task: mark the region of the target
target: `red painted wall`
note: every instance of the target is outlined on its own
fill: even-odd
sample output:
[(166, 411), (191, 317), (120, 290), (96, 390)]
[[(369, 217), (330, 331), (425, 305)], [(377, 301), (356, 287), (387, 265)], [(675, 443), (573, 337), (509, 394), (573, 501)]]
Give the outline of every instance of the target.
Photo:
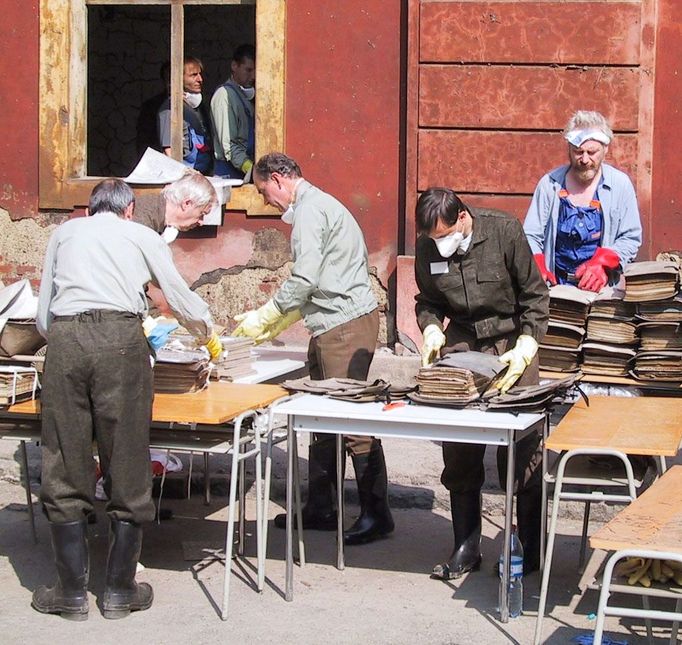
[(341, 200), (357, 218), (365, 233), (373, 265), (377, 266), (383, 283), (395, 264), (399, 203), (400, 40), (400, 2), (344, 0), (320, 2), (316, 0), (292, 0), (287, 3), (286, 143), (288, 152), (299, 162), (306, 177)]
[(0, 102), (4, 116), (0, 121), (0, 206), (8, 211), (13, 219), (31, 216), (36, 213), (38, 200), (38, 82), (39, 40), (39, 17), (38, 2), (34, 0), (23, 0), (19, 2), (3, 3), (3, 16), (0, 26)]
[(682, 195), (680, 191), (682, 184), (682, 155), (679, 147), (682, 92), (682, 3), (677, 0), (659, 0), (658, 9), (657, 52), (655, 76), (654, 143), (652, 154), (652, 216), (651, 220), (652, 258), (661, 250), (682, 250)]

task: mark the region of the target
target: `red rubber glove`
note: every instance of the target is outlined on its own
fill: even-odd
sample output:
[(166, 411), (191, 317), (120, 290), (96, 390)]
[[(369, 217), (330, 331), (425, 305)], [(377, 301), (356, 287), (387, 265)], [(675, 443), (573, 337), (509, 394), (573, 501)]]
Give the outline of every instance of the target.
[(553, 286), (557, 284), (557, 280), (554, 274), (547, 269), (543, 253), (534, 254), (534, 259), (540, 271), (542, 278), (545, 283), (549, 282)]
[(620, 263), (619, 256), (612, 250), (608, 248), (598, 247), (592, 258), (580, 265), (576, 270), (575, 275), (579, 280), (578, 287), (581, 289), (595, 292), (599, 292), (608, 282), (608, 278), (606, 273), (606, 269), (616, 269)]

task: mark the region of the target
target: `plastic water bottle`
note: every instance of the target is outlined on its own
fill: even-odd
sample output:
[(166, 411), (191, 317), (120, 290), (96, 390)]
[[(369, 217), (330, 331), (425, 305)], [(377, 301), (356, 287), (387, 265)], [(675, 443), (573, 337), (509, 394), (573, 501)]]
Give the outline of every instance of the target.
[[(517, 534), (515, 525), (513, 526), (511, 536), (510, 571), (510, 576), (508, 594), (507, 599), (508, 603), (509, 617), (514, 619), (522, 614), (523, 594), (523, 549)], [(499, 591), (499, 607), (502, 608), (503, 574), (503, 567), (504, 551), (499, 556), (499, 574), (500, 578)]]

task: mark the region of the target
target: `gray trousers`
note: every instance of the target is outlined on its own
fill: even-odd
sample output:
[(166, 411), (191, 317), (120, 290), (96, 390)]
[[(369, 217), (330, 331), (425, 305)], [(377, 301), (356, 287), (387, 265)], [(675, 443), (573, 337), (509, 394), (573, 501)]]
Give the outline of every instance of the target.
[(111, 519), (138, 523), (153, 520), (154, 506), (151, 499), (151, 473), (149, 455), (149, 433), (153, 396), (153, 376), (150, 360), (150, 350), (138, 317), (129, 313), (97, 310), (70, 316), (57, 317), (50, 326), (41, 397), (42, 415), (42, 477), (41, 498), (49, 520), (58, 523), (81, 520), (93, 511), (96, 479), (92, 445), (95, 440), (104, 479), (104, 489), (108, 497), (107, 512)]

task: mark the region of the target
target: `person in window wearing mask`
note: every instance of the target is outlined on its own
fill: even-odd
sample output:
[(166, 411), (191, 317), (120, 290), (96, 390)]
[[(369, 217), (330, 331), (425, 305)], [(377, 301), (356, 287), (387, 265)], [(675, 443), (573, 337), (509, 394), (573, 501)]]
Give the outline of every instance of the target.
[[(376, 346), (379, 326), (378, 304), (371, 289), (367, 250), (361, 229), (349, 210), (336, 199), (305, 180), (297, 163), (283, 153), (271, 153), (259, 159), (253, 170), (254, 183), (265, 202), (283, 213), (282, 220), (292, 226), (291, 240), (293, 260), (291, 275), (264, 306), (236, 317), (240, 323), (232, 335), (253, 337), (258, 342), (271, 339), (302, 317), (311, 337), (308, 349), (309, 372), (312, 379), (341, 378), (366, 379)], [(361, 510), (359, 518), (344, 534), (345, 544), (361, 544), (391, 533), (395, 529), (388, 503), (386, 466), (381, 441), (373, 437), (344, 436), (346, 447), (351, 455), (357, 481)], [(336, 482), (336, 456), (334, 435), (313, 433), (309, 453), (309, 478), (308, 499), (302, 513), (304, 529), (337, 530), (337, 516), (333, 503), (333, 488)], [(286, 527), (286, 516), (282, 514), (275, 517), (275, 525), (280, 528)]]
[[(547, 288), (534, 261), (520, 222), (511, 216), (494, 209), (468, 208), (451, 189), (433, 187), (421, 194), (416, 207), (416, 224), (419, 235), (416, 246), (415, 269), (417, 288), (416, 317), (423, 334), (422, 365), (427, 368), (442, 354), (457, 351), (478, 351), (496, 355), (509, 367), (495, 385), (504, 393), (515, 384), (530, 385), (539, 382), (538, 343), (545, 334), (548, 322), (549, 297)], [(481, 509), (481, 491), (485, 475), (483, 461), (486, 445), (443, 442), (442, 446), (444, 465), (441, 481), (450, 493), (454, 538), (454, 548), (448, 560), (434, 567), (432, 576), (439, 579), (453, 579), (480, 567)], [(541, 502), (541, 460), (540, 435), (532, 434), (518, 442), (515, 479), (519, 536), (524, 548), (524, 573), (536, 570), (539, 565)], [(505, 487), (507, 450), (500, 448), (497, 456), (500, 485)], [(443, 332), (446, 317), (450, 322)]]
[(634, 187), (626, 174), (603, 162), (614, 134), (604, 116), (594, 111), (578, 111), (570, 119), (564, 131), (564, 136), (568, 143), (569, 164), (556, 168), (541, 178), (535, 190), (524, 224), (524, 230), (543, 278), (551, 284), (573, 284), (584, 290), (599, 292), (605, 285), (617, 283), (620, 273), (626, 264), (634, 260), (642, 241), (642, 229)]
[[(202, 102), (203, 72), (203, 63), (197, 58), (188, 56), (184, 58), (183, 73), (183, 163), (205, 175), (211, 175), (213, 171), (213, 152), (211, 135), (210, 110)], [(158, 114), (158, 133), (161, 147), (166, 155), (171, 156), (171, 113), (170, 98), (161, 105)]]
[(255, 156), (255, 109), (254, 105), (255, 91), (255, 67), (256, 53), (253, 45), (243, 44), (236, 48), (232, 57), (230, 79), (216, 89), (211, 100), (211, 112), (214, 131), (215, 153), (215, 175), (241, 179), (250, 175)]

